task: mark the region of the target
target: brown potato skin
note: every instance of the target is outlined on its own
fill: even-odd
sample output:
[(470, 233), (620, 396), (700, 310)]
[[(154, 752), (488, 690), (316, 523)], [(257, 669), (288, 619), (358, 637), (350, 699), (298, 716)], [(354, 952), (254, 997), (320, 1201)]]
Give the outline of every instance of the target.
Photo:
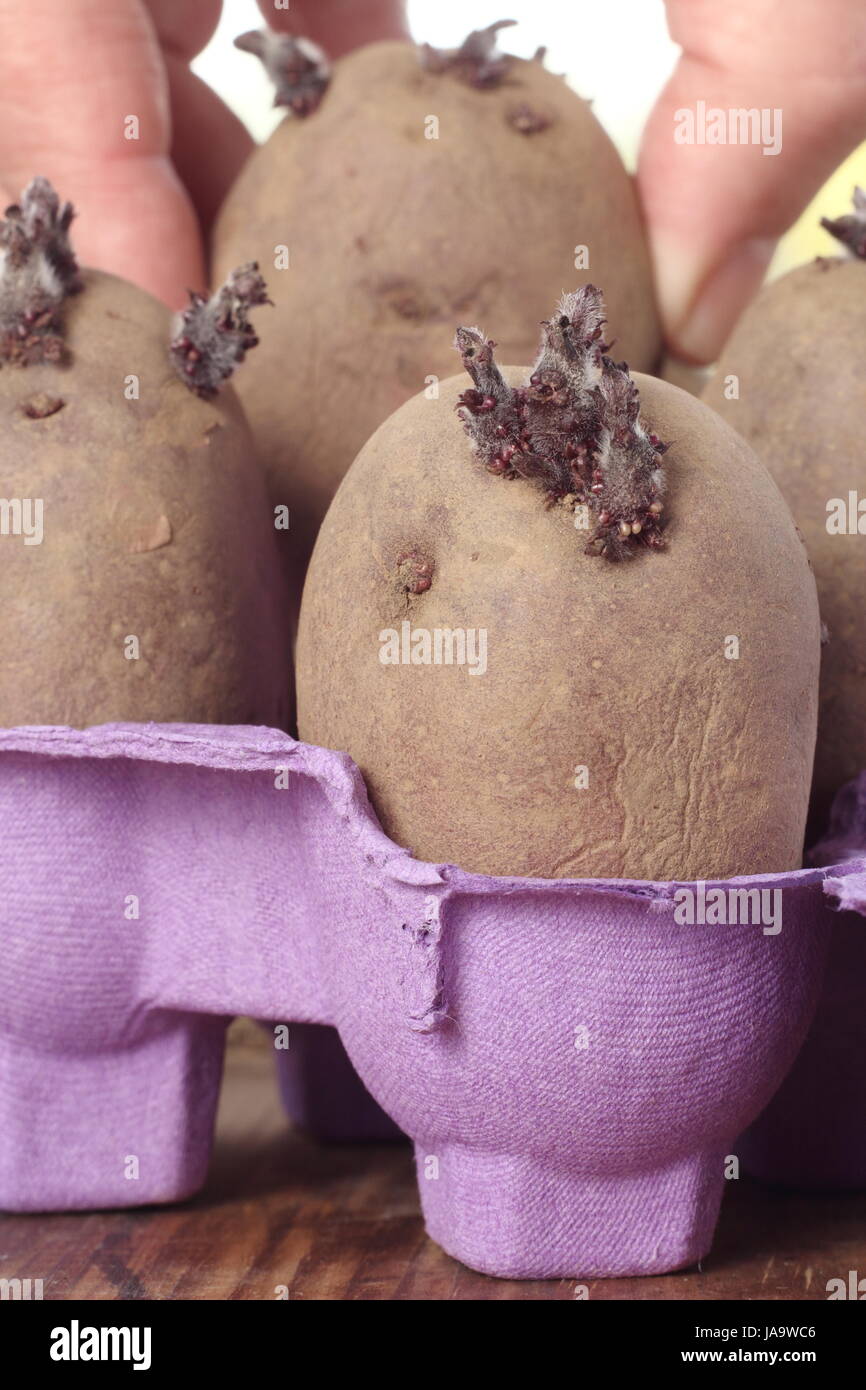
[[(702, 396), (752, 445), (775, 479), (804, 538), (815, 573), (821, 613), (830, 635), (822, 651), (818, 726), (809, 838), (822, 833), (832, 800), (839, 787), (866, 768), (866, 535), (831, 535), (827, 530), (827, 502), (834, 497), (847, 500), (849, 489), (866, 498), (866, 457), (863, 442), (866, 413), (866, 350), (863, 327), (866, 316), (866, 264), (834, 258), (805, 265), (767, 287), (751, 305), (729, 341), (716, 372)], [(725, 378), (732, 373), (739, 378), (739, 400), (725, 399)]]
[[(0, 611), (0, 724), (65, 724), (79, 727), (112, 721), (286, 724), (289, 717), (288, 636), (283, 580), (264, 483), (243, 414), (229, 387), (211, 403), (198, 399), (179, 381), (168, 360), (170, 312), (148, 294), (113, 276), (87, 271), (84, 291), (67, 304), (66, 318), (71, 365), (0, 369), (0, 472), (3, 496), (44, 499), (43, 544), (26, 546), (21, 536), (0, 536), (3, 602)], [(64, 408), (43, 419), (29, 419), (21, 407), (40, 392), (63, 398)], [(128, 373), (140, 377), (140, 400), (126, 400), (123, 387)], [(139, 637), (140, 659), (124, 657), (124, 637)], [(166, 524), (171, 523), (171, 543), (148, 549)]]
[[(683, 880), (786, 870), (799, 866), (815, 735), (820, 637), (815, 587), (802, 543), (773, 481), (740, 438), (694, 398), (664, 382), (637, 375), (646, 425), (674, 444), (666, 456), (670, 520), (668, 549), (617, 564), (583, 554), (585, 539), (564, 507), (546, 510), (540, 492), (528, 482), (493, 477), (475, 459), (453, 408), (465, 378), (443, 382), (439, 401), (416, 396), (378, 429), (349, 471), (320, 532), (304, 591), (297, 656), (300, 732), (304, 740), (346, 751), (358, 762), (386, 833), (421, 858), (495, 875)], [(472, 677), (465, 666), (382, 666), (377, 635), (408, 617), (414, 627), (487, 628), (488, 670)], [(396, 557), (412, 546), (434, 562), (429, 591), (410, 596), (393, 581)], [(740, 637), (740, 659), (725, 659), (723, 642), (729, 634)], [(589, 767), (589, 788), (574, 788), (576, 766)], [(513, 384), (526, 379), (524, 370), (507, 372)]]
[[(425, 73), (411, 44), (383, 41), (341, 59), (319, 111), (305, 120), (287, 118), (245, 167), (218, 217), (213, 246), (215, 284), (237, 263), (258, 258), (276, 307), (262, 322), (261, 343), (236, 384), (269, 473), (273, 501), (291, 507), (294, 549), (305, 562), (328, 504), (347, 469), (374, 429), (433, 375), (445, 378), (455, 370), (450, 345), (456, 323), (496, 324), (500, 361), (533, 360), (539, 343), (538, 305), (554, 305), (562, 291), (589, 282), (604, 285), (617, 356), (649, 371), (660, 350), (649, 260), (633, 187), (612, 144), (584, 101), (541, 64), (516, 60), (507, 84), (489, 91), (474, 90), (451, 76)], [(525, 136), (506, 117), (521, 102), (553, 118), (547, 129)], [(290, 248), (291, 269), (273, 270), (277, 245)], [(590, 268), (575, 271), (575, 248), (589, 246)], [(439, 140), (425, 139), (425, 117), (439, 118)]]

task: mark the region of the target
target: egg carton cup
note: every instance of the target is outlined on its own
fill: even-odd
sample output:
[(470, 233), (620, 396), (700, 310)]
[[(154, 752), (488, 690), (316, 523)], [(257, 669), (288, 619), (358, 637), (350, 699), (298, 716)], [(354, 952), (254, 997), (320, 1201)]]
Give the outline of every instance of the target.
[(823, 888), (836, 907), (822, 992), (811, 1028), (791, 1070), (757, 1122), (741, 1138), (739, 1149), (745, 1168), (753, 1175), (775, 1185), (810, 1191), (851, 1191), (866, 1188), (866, 921), (866, 878), (861, 861), (866, 840), (866, 772), (838, 792), (826, 834), (806, 858), (811, 865), (830, 866)]
[(693, 1263), (708, 1251), (736, 1139), (764, 1110), (796, 1058), (815, 1011), (836, 912), (866, 913), (866, 844), (849, 842), (838, 865), (705, 886), (779, 893), (781, 931), (756, 924), (681, 924), (683, 889), (699, 902), (702, 886), (610, 880), (538, 880), (484, 876), (416, 860), (382, 832), (352, 760), (263, 728), (113, 724), (83, 731), (45, 728), (0, 731), (0, 1207), (17, 1211), (89, 1209), (177, 1201), (195, 1192), (207, 1175), (228, 1019), (240, 1015), (290, 1024), (281, 1083), (294, 1110), (313, 1114), (332, 1077), (339, 1094), (321, 1102), (319, 1120), (343, 1106), (347, 1131), (378, 1133), (380, 1113), (361, 1091), (346, 1059), (394, 1126), (413, 1137), (426, 1229), (449, 1252), (477, 1270), (511, 1278), (655, 1274)]

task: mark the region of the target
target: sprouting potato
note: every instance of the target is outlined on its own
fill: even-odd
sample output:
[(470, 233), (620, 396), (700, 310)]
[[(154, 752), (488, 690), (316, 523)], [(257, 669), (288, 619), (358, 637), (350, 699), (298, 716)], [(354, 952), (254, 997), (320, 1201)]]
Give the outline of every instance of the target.
[(405, 400), (453, 371), (448, 345), (454, 322), (496, 318), (501, 354), (506, 361), (527, 361), (535, 345), (537, 305), (554, 301), (565, 285), (597, 279), (606, 285), (612, 312), (621, 334), (617, 349), (637, 368), (651, 370), (661, 345), (649, 260), (632, 181), (590, 107), (540, 61), (521, 61), (496, 50), (497, 25), (471, 35), (459, 50), (444, 52), (403, 42), (381, 42), (359, 49), (331, 66), (314, 44), (287, 36), (245, 34), (238, 45), (260, 54), (290, 114), (244, 167), (222, 210), (212, 246), (216, 280), (241, 260), (256, 259), (266, 268), (274, 306), (265, 340), (237, 385), (268, 471), (273, 501), (291, 508), (291, 555), (302, 566), (339, 481), (374, 429)]
[(534, 369), (498, 368), (491, 343), (477, 328), (459, 328), (455, 341), (469, 376), (444, 380), (437, 399), (418, 393), (377, 430), (351, 467), (321, 528), (304, 590), (297, 653), (299, 724), (303, 739), (349, 753), (359, 765), (386, 833), (422, 858), (488, 874), (686, 880), (789, 870), (800, 865), (814, 744), (820, 637), (815, 585), (801, 539), (774, 482), (747, 445), (704, 404), (670, 384), (630, 372), (607, 356), (602, 295), (592, 285), (564, 297), (545, 326)]
[(216, 390), (255, 340), (246, 311), (267, 298), (255, 266), (243, 266), (209, 302), (195, 295), (171, 339), (171, 315), (159, 302), (126, 281), (94, 271), (79, 271), (69, 240), (72, 211), (42, 178), (34, 180), (0, 225), (0, 473), (3, 496), (0, 506), (0, 723), (90, 725), (108, 721), (172, 721), (285, 725), (290, 717), (288, 626), (272, 513), (246, 421), (230, 386)]
[(863, 330), (866, 295), (866, 194), (856, 191), (854, 213), (823, 223), (852, 253), (849, 258), (822, 257), (787, 274), (766, 287), (747, 310), (727, 344), (718, 367), (702, 397), (748, 441), (773, 475), (805, 540), (816, 578), (826, 642), (822, 650), (818, 728), (809, 839), (822, 834), (835, 792), (866, 768), (866, 463), (863, 444), (866, 415), (866, 359)]

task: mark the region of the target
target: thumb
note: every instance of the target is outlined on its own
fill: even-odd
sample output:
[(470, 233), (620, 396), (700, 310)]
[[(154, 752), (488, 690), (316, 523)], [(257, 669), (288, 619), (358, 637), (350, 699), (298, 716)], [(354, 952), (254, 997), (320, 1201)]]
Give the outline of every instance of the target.
[(131, 279), (175, 307), (185, 301), (185, 286), (199, 288), (206, 283), (200, 234), (190, 199), (180, 183), (169, 156), (171, 132), (166, 74), (155, 30), (146, 8), (136, 0), (63, 0), (0, 0), (0, 185), (14, 199), (35, 174), (50, 178), (60, 197), (73, 203), (79, 215), (73, 235), (79, 261)]
[(669, 29), (684, 51), (648, 122), (639, 159), (638, 177), (648, 225), (662, 315), (670, 347), (686, 359), (705, 363), (714, 360), (744, 305), (761, 282), (777, 240), (836, 167), (866, 135), (866, 16), (858, 0), (734, 0), (720, 7), (716, 0), (667, 0)]

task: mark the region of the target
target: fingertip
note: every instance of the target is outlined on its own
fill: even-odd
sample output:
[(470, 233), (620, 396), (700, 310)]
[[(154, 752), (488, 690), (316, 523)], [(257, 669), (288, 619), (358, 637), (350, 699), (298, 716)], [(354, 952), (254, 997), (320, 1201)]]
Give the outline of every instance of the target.
[(743, 309), (762, 283), (776, 246), (775, 237), (753, 237), (725, 250), (718, 260), (707, 265), (703, 256), (674, 235), (661, 231), (652, 239), (652, 250), (658, 299), (667, 342), (671, 351), (686, 362), (703, 366), (715, 361)]
[(758, 83), (744, 87), (741, 79), (686, 57), (682, 59), (651, 115), (644, 136), (638, 168), (638, 183), (650, 237), (661, 313), (670, 347), (693, 362), (713, 361), (745, 305), (760, 285), (778, 240), (861, 137), (866, 120), (866, 90), (835, 91), (832, 99), (805, 79), (787, 76), (784, 86)]

